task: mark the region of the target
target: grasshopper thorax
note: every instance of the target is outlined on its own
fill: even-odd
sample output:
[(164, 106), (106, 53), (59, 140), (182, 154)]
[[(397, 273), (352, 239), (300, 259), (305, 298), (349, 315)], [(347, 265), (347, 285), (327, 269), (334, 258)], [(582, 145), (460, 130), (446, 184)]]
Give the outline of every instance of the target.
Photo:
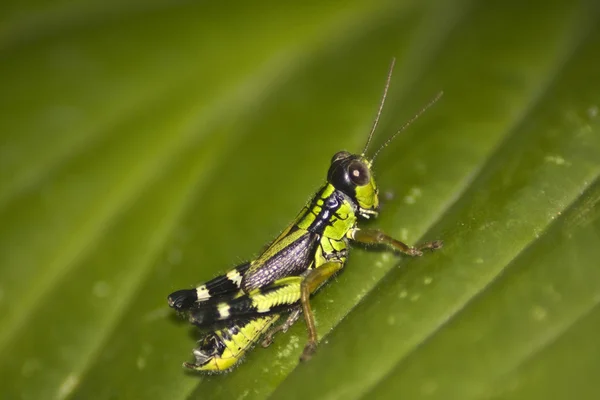
[(340, 191), (349, 197), (352, 202), (356, 207), (359, 215), (365, 218), (372, 216), (377, 216), (379, 206), (378, 191), (371, 169), (372, 163), (362, 155), (352, 154), (346, 151), (340, 151), (333, 156), (328, 173), (327, 180), (335, 189)]

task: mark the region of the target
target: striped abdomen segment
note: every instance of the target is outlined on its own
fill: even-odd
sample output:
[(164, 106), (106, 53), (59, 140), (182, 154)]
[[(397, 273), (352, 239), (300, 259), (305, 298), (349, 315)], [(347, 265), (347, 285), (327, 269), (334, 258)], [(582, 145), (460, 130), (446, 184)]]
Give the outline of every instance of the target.
[(229, 321), (227, 325), (221, 329), (216, 330), (207, 334), (201, 341), (200, 346), (193, 351), (196, 360), (194, 364), (188, 363), (184, 363), (185, 367), (196, 370), (213, 371), (222, 371), (233, 367), (243, 356), (258, 340), (265, 331), (277, 321), (279, 315), (275, 314), (234, 321)]
[(249, 268), (250, 263), (244, 263), (232, 269), (225, 274), (217, 277), (194, 289), (187, 289), (181, 290), (171, 293), (168, 297), (168, 302), (169, 306), (179, 311), (188, 309), (198, 302), (203, 302), (216, 297), (229, 296), (233, 297), (239, 289), (242, 281), (243, 276)]
[(279, 280), (267, 287), (254, 290), (249, 294), (240, 296), (231, 300), (227, 300), (220, 302), (201, 303), (191, 309), (189, 314), (190, 322), (198, 326), (205, 326), (214, 322), (231, 319), (236, 319), (286, 310), (300, 301), (302, 277), (287, 277)]

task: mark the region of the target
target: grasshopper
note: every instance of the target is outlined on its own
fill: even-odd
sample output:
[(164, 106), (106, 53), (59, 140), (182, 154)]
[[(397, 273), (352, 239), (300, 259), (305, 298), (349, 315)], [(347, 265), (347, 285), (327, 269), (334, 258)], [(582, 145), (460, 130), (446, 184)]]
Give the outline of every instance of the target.
[[(379, 205), (378, 189), (372, 173), (373, 162), (380, 151), (441, 97), (441, 92), (393, 135), (369, 159), (366, 154), (378, 123), (386, 98), (394, 65), (392, 61), (378, 111), (362, 154), (354, 154), (344, 151), (336, 152), (331, 161), (326, 182), (303, 208), (292, 223), (254, 260), (242, 264), (195, 288), (176, 291), (168, 296), (168, 306), (186, 314), (192, 324), (208, 330), (193, 351), (195, 363), (183, 363), (186, 368), (204, 371), (225, 371), (233, 367), (264, 334), (263, 346), (268, 346), (277, 332), (286, 332), (303, 314), (308, 332), (308, 340), (300, 358), (304, 362), (312, 356), (317, 347), (318, 340), (314, 317), (310, 303), (310, 296), (345, 265), (351, 242), (382, 245), (393, 251), (420, 257), (424, 250), (433, 250), (442, 247), (442, 241), (435, 241), (412, 247), (377, 230), (358, 228), (357, 223), (359, 218), (369, 219), (378, 215)], [(280, 317), (287, 314), (287, 320), (275, 327)]]

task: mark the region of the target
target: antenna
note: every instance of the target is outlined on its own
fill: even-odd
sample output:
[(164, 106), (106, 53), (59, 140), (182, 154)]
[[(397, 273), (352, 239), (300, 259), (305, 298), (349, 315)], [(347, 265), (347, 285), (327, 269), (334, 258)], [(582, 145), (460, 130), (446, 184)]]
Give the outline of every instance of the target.
[(367, 142), (363, 151), (362, 154), (364, 157), (369, 146), (373, 135), (375, 131), (378, 124), (387, 95), (390, 84), (391, 79), (396, 60), (397, 59), (393, 58), (388, 73), (383, 95), (380, 104), (378, 111), (370, 132), (368, 138)]
[(410, 119), (394, 134), (376, 151), (371, 160), (373, 162), (381, 150), (387, 146), (393, 141), (396, 136), (402, 132), (407, 128), (416, 120), (428, 109), (438, 101), (443, 95), (443, 91), (441, 91), (436, 94), (436, 96), (416, 114)]

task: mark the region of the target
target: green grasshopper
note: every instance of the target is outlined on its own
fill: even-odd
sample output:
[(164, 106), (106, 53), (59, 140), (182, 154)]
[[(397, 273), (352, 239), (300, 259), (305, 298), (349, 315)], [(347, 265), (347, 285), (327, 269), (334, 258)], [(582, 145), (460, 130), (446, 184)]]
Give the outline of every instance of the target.
[[(255, 260), (242, 264), (194, 289), (180, 290), (168, 295), (168, 304), (175, 310), (186, 313), (192, 324), (210, 330), (203, 337), (194, 351), (195, 363), (184, 363), (185, 367), (195, 370), (223, 371), (233, 367), (254, 344), (266, 333), (262, 343), (266, 348), (273, 340), (274, 333), (285, 332), (303, 315), (308, 329), (308, 340), (300, 359), (306, 362), (317, 348), (317, 333), (309, 297), (330, 278), (344, 267), (348, 254), (350, 242), (383, 245), (392, 250), (412, 256), (421, 256), (424, 250), (433, 250), (442, 247), (442, 241), (435, 241), (412, 247), (377, 230), (357, 228), (358, 217), (369, 219), (378, 215), (379, 206), (378, 189), (373, 177), (372, 166), (377, 154), (427, 109), (441, 97), (440, 93), (381, 146), (369, 160), (366, 155), (385, 102), (394, 65), (392, 60), (381, 102), (362, 154), (353, 154), (342, 150), (333, 156), (327, 175), (327, 181), (301, 211), (296, 218)], [(288, 317), (281, 325), (275, 326), (280, 316), (288, 312)]]

